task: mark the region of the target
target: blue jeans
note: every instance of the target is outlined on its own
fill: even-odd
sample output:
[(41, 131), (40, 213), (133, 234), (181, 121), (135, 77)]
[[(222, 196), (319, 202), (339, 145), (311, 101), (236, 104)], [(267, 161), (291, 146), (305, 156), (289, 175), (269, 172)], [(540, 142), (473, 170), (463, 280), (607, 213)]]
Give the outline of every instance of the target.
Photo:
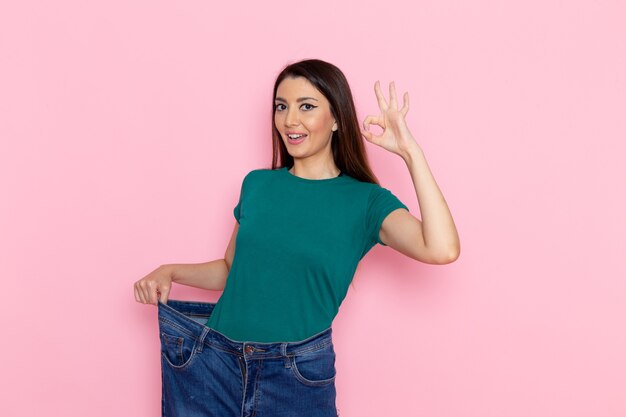
[(205, 325), (216, 303), (170, 300), (165, 304), (158, 300), (158, 316), (161, 347), (162, 394), (162, 417), (337, 417), (335, 379), (335, 358), (331, 327), (302, 341), (265, 343), (249, 341), (234, 341), (223, 334)]

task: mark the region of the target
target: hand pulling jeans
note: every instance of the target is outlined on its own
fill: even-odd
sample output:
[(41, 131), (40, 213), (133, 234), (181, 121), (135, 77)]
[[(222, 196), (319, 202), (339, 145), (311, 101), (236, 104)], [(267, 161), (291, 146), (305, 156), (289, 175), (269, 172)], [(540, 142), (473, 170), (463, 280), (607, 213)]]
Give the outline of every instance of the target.
[(162, 400), (162, 417), (337, 417), (335, 381), (335, 357), (331, 327), (302, 341), (265, 343), (250, 341), (234, 341), (223, 334), (205, 325), (216, 303), (175, 300), (168, 300), (165, 304), (158, 300), (158, 317), (161, 348)]

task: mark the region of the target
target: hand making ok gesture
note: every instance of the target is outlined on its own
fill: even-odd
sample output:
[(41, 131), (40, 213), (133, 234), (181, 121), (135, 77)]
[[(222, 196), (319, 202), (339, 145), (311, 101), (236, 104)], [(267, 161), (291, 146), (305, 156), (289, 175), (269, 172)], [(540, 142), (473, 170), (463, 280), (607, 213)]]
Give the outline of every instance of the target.
[[(404, 100), (402, 108), (398, 109), (395, 87), (395, 83), (392, 81), (389, 86), (389, 103), (387, 103), (380, 89), (380, 82), (376, 81), (374, 88), (377, 98), (381, 114), (377, 116), (368, 115), (363, 122), (364, 129), (361, 130), (362, 135), (369, 141), (403, 157), (409, 152), (410, 148), (417, 145), (416, 141), (411, 134), (406, 123), (405, 118), (409, 108), (409, 99), (408, 92), (405, 92), (403, 98)], [(383, 130), (382, 134), (376, 135), (369, 131), (369, 124), (374, 124), (380, 126)]]

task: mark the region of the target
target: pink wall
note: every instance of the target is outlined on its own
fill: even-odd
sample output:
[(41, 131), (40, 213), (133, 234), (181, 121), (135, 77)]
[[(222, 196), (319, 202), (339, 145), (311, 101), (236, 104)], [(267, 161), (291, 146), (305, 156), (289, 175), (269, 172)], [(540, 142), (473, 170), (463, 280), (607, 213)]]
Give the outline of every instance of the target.
[[(620, 1), (502, 1), (266, 2), (219, 4), (203, 1), (34, 2), (30, 0), (0, 4), (0, 259), (4, 282), (0, 319), (2, 358), (1, 416), (158, 416), (160, 411), (160, 361), (155, 307), (134, 301), (132, 284), (162, 263), (202, 262), (223, 257), (234, 220), (232, 212), (244, 173), (270, 163), (269, 121), (272, 80), (283, 65), (304, 58), (318, 57), (340, 66), (352, 85), (360, 118), (378, 111), (372, 84), (395, 80), (399, 94), (409, 90), (411, 106), (407, 119), (452, 210), (462, 242), (462, 255), (453, 265), (424, 265), (378, 245), (364, 260), (335, 322), (338, 402), (341, 417), (396, 416), (469, 417), (626, 416), (626, 270), (623, 261), (626, 234), (623, 160), (626, 140), (626, 7)], [(367, 143), (373, 166), (382, 183), (419, 214), (408, 171), (400, 158)], [(220, 294), (175, 286), (169, 298), (216, 300)]]

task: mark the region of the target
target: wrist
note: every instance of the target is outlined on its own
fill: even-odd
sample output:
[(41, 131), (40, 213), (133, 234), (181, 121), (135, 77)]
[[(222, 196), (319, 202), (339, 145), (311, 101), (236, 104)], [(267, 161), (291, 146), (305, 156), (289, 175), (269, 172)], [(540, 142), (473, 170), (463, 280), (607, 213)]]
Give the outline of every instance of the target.
[(421, 148), (417, 143), (418, 142), (413, 142), (407, 149), (402, 152), (401, 156), (407, 165), (409, 165), (415, 160), (420, 157), (423, 157), (423, 152)]
[(175, 273), (176, 269), (176, 265), (174, 264), (165, 264), (160, 266), (160, 269), (169, 277), (172, 282), (176, 282), (176, 275)]

